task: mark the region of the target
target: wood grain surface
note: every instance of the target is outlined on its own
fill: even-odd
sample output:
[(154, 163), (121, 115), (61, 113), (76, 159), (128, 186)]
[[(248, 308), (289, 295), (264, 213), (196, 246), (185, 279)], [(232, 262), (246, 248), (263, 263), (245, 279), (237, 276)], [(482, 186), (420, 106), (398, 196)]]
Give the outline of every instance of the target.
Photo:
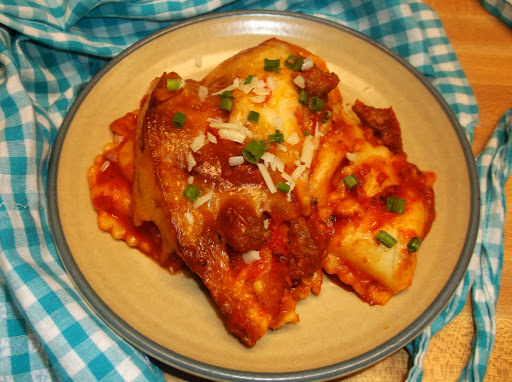
[[(475, 94), (479, 108), (479, 123), (474, 133), (473, 152), (476, 156), (482, 150), (500, 118), (507, 109), (512, 108), (512, 30), (499, 20), (486, 11), (478, 0), (425, 0), (437, 12), (459, 60)], [(470, 354), (474, 328), (470, 302), (462, 312), (448, 325), (432, 339), (424, 364), (424, 381), (456, 381)], [(496, 339), (489, 363), (485, 381), (512, 381), (512, 233), (512, 212), (512, 207), (506, 213), (505, 247), (501, 289), (496, 313), (497, 329)], [(410, 359), (407, 352), (403, 349), (373, 366), (353, 376), (338, 380), (351, 382), (368, 381), (405, 381), (408, 372)], [(169, 369), (165, 376), (167, 381), (190, 380), (201, 380)], [(511, 207), (512, 197), (512, 185), (509, 181), (506, 187), (507, 205)]]

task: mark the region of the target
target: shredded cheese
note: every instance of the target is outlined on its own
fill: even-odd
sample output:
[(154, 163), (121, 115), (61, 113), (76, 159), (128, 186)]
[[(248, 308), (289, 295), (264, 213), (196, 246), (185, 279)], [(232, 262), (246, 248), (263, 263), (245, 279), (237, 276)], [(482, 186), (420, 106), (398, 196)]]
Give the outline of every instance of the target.
[(217, 139), (212, 133), (208, 132), (207, 133), (207, 137), (208, 141), (215, 144), (217, 143)]
[(110, 163), (110, 161), (106, 160), (108, 161), (102, 162), (104, 163), (100, 166), (99, 171), (99, 172), (103, 172), (104, 171), (109, 167)]
[(188, 211), (185, 214), (184, 212), (184, 216), (187, 221), (190, 225), (192, 225), (194, 221), (193, 215)]
[(245, 263), (247, 264), (251, 264), (261, 259), (259, 251), (251, 250), (247, 252), (242, 254), (242, 258)]
[(236, 166), (240, 165), (244, 163), (244, 157), (242, 156), (233, 156), (235, 157), (230, 157), (228, 160), (229, 165), (232, 166)]
[(288, 144), (294, 145), (300, 142), (300, 138), (297, 132), (293, 132), (290, 136), (285, 139)]
[(193, 208), (196, 209), (198, 208), (212, 199), (213, 194), (211, 190), (210, 192), (198, 198), (193, 204)]
[(265, 95), (259, 95), (250, 98), (250, 101), (254, 103), (261, 103), (265, 101), (266, 97)]
[(277, 83), (274, 77), (268, 77), (266, 81), (267, 85), (267, 87), (271, 90), (275, 90), (277, 87)]
[(257, 163), (257, 166), (270, 192), (273, 193), (277, 192), (277, 190), (267, 169), (263, 163)]
[(189, 176), (187, 180), (188, 184), (192, 184), (194, 180), (194, 176)]
[(188, 172), (190, 172), (196, 164), (196, 162), (191, 152), (188, 152), (187, 155), (186, 159), (187, 163)]
[(198, 91), (198, 96), (201, 102), (204, 102), (206, 98), (208, 95), (208, 88), (204, 86), (199, 86)]
[(311, 57), (306, 57), (308, 58), (305, 58), (303, 63), (301, 67), (301, 70), (306, 70), (311, 69), (314, 65), (314, 63)]
[(352, 162), (356, 162), (357, 158), (357, 154), (355, 153), (347, 152), (346, 155), (347, 159)]
[(219, 92), (212, 93), (212, 95), (220, 95), (227, 91), (231, 91), (236, 89), (239, 88), (240, 83), (240, 79), (238, 77), (234, 79), (232, 84), (229, 86), (225, 88), (218, 91)]
[(301, 159), (302, 163), (304, 163), (306, 167), (310, 167), (313, 158), (314, 150), (314, 143), (313, 136), (306, 136), (303, 143), (301, 155)]
[(294, 80), (294, 82), (299, 88), (304, 89), (305, 87), (305, 81), (304, 77), (303, 77), (299, 75)]
[(292, 172), (291, 177), (294, 181), (295, 181), (300, 178), (300, 177), (304, 172), (306, 170), (306, 166), (305, 165), (301, 165), (297, 167), (296, 167), (294, 171)]
[(221, 129), (218, 131), (220, 138), (231, 140), (239, 143), (243, 143), (245, 141), (246, 135), (244, 131), (240, 131), (227, 129)]
[(205, 135), (202, 133), (200, 133), (192, 142), (189, 146), (190, 148), (193, 152), (197, 152), (198, 150), (204, 146), (205, 142)]

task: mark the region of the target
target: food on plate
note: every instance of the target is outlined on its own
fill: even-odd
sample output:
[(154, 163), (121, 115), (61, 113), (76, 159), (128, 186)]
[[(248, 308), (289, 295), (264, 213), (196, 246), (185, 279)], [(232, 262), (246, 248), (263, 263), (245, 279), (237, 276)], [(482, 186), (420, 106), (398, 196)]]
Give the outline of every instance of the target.
[(433, 173), (423, 172), (409, 162), (402, 148), (400, 129), (392, 109), (376, 109), (356, 101), (351, 116), (344, 110), (336, 74), (329, 72), (324, 61), (305, 49), (277, 39), (272, 39), (243, 51), (221, 63), (200, 81), (182, 78), (175, 72), (165, 73), (152, 82), (137, 111), (128, 114), (112, 123), (113, 138), (88, 171), (91, 195), (100, 228), (146, 253), (172, 272), (187, 268), (201, 279), (222, 313), (231, 331), (247, 345), (252, 346), (269, 330), (300, 321), (295, 308), (300, 300), (320, 292), (324, 270), (352, 287), (362, 299), (373, 304), (385, 304), (391, 296), (410, 285), (416, 262), (416, 249), (427, 234), (434, 218)]

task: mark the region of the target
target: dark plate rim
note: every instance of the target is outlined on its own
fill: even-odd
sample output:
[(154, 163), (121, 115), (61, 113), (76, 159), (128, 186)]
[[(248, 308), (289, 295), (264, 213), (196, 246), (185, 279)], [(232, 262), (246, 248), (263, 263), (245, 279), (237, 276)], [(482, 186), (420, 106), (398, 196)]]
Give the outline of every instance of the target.
[[(150, 356), (172, 367), (194, 375), (215, 380), (236, 381), (315, 381), (326, 380), (354, 373), (369, 366), (399, 350), (421, 333), (422, 330), (432, 322), (447, 304), (464, 276), (476, 242), (480, 215), (480, 196), (477, 171), (471, 148), (465, 134), (454, 113), (443, 97), (423, 75), (403, 58), (382, 44), (363, 34), (341, 24), (314, 16), (291, 12), (279, 11), (253, 10), (255, 11), (235, 11), (215, 13), (198, 17), (169, 26), (151, 34), (129, 47), (103, 66), (79, 94), (69, 110), (59, 130), (51, 152), (47, 185), (48, 212), (50, 227), (60, 260), (81, 295), (95, 313), (115, 332), (138, 349)], [(57, 189), (57, 179), (61, 152), (67, 132), (80, 105), (101, 78), (121, 61), (138, 49), (161, 36), (191, 25), (216, 19), (228, 19), (249, 15), (253, 17), (271, 17), (303, 20), (328, 26), (352, 35), (381, 50), (413, 74), (424, 87), (431, 93), (442, 108), (454, 128), (464, 154), (470, 181), (471, 208), (470, 217), (465, 243), (456, 266), (446, 285), (431, 305), (412, 323), (399, 334), (372, 350), (351, 359), (327, 366), (314, 369), (294, 372), (272, 373), (240, 371), (211, 365), (179, 354), (158, 344), (134, 329), (109, 308), (94, 291), (77, 266), (68, 245), (60, 222)]]

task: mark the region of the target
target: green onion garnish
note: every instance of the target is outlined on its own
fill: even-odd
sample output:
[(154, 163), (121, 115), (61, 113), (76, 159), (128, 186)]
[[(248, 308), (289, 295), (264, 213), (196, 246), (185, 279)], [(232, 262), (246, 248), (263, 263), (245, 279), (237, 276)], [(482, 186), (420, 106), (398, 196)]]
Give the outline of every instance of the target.
[(275, 60), (265, 58), (264, 61), (264, 70), (267, 71), (273, 72), (280, 73), (280, 60), (278, 59), (273, 59)]
[(303, 104), (307, 104), (308, 100), (308, 95), (306, 91), (305, 90), (301, 90), (299, 94), (299, 102)]
[(186, 119), (186, 115), (184, 113), (180, 112), (176, 112), (173, 118), (172, 122), (174, 126), (180, 129), (182, 128), (184, 124)]
[(279, 131), (281, 130), (276, 129), (275, 133), (269, 135), (269, 139), (270, 143), (276, 143), (280, 144), (284, 142), (284, 135)]
[(222, 98), (222, 99), (220, 103), (220, 109), (224, 110), (231, 111), (233, 104), (232, 100), (229, 98)]
[(256, 164), (264, 153), (266, 149), (262, 143), (263, 142), (267, 143), (268, 145), (268, 142), (261, 140), (262, 141), (251, 140), (245, 147), (242, 151), (242, 154), (247, 161), (251, 163)]
[(407, 245), (408, 251), (411, 253), (416, 252), (419, 248), (421, 244), (421, 239), (417, 237), (412, 238)]
[(184, 190), (183, 194), (185, 197), (193, 202), (194, 202), (198, 199), (201, 194), (201, 190), (197, 187), (191, 184), (188, 184)]
[(311, 135), (308, 130), (304, 130), (304, 135), (306, 136), (310, 136)]
[(276, 186), (277, 190), (281, 191), (285, 193), (286, 193), (290, 192), (291, 186), (288, 184), (282, 181), (279, 181)]
[(270, 147), (270, 145), (268, 141), (264, 140), (260, 140), (258, 141), (265, 151)]
[(233, 99), (234, 97), (232, 93), (232, 91), (224, 91), (223, 93), (219, 95), (222, 98)]
[(167, 79), (167, 89), (170, 91), (176, 91), (180, 89), (181, 85), (180, 80), (178, 79)]
[(248, 75), (244, 82), (244, 84), (250, 84), (252, 80), (254, 77), (254, 75)]
[(310, 99), (308, 107), (310, 107), (308, 108), (314, 111), (319, 111), (323, 108), (324, 102), (322, 99), (316, 96), (315, 96)]
[(331, 117), (332, 113), (330, 110), (324, 110), (322, 114), (322, 118), (321, 122), (323, 123), (327, 122), (327, 120)]
[(343, 179), (343, 180), (346, 186), (350, 189), (351, 189), (356, 186), (359, 182), (358, 178), (353, 174), (352, 174), (344, 178)]
[(388, 196), (386, 202), (386, 211), (403, 214), (404, 212), (405, 207), (406, 199), (396, 197), (392, 196)]
[(378, 234), (375, 237), (377, 240), (389, 248), (393, 247), (397, 242), (398, 241), (385, 231), (384, 230), (380, 230)]
[(254, 111), (250, 111), (248, 116), (248, 120), (254, 122), (258, 122), (259, 117), (260, 115), (259, 113)]
[(294, 71), (299, 71), (302, 67), (304, 60), (301, 58), (297, 58), (296, 56), (292, 55), (291, 55), (286, 59), (285, 64), (285, 66), (289, 69), (293, 70)]

